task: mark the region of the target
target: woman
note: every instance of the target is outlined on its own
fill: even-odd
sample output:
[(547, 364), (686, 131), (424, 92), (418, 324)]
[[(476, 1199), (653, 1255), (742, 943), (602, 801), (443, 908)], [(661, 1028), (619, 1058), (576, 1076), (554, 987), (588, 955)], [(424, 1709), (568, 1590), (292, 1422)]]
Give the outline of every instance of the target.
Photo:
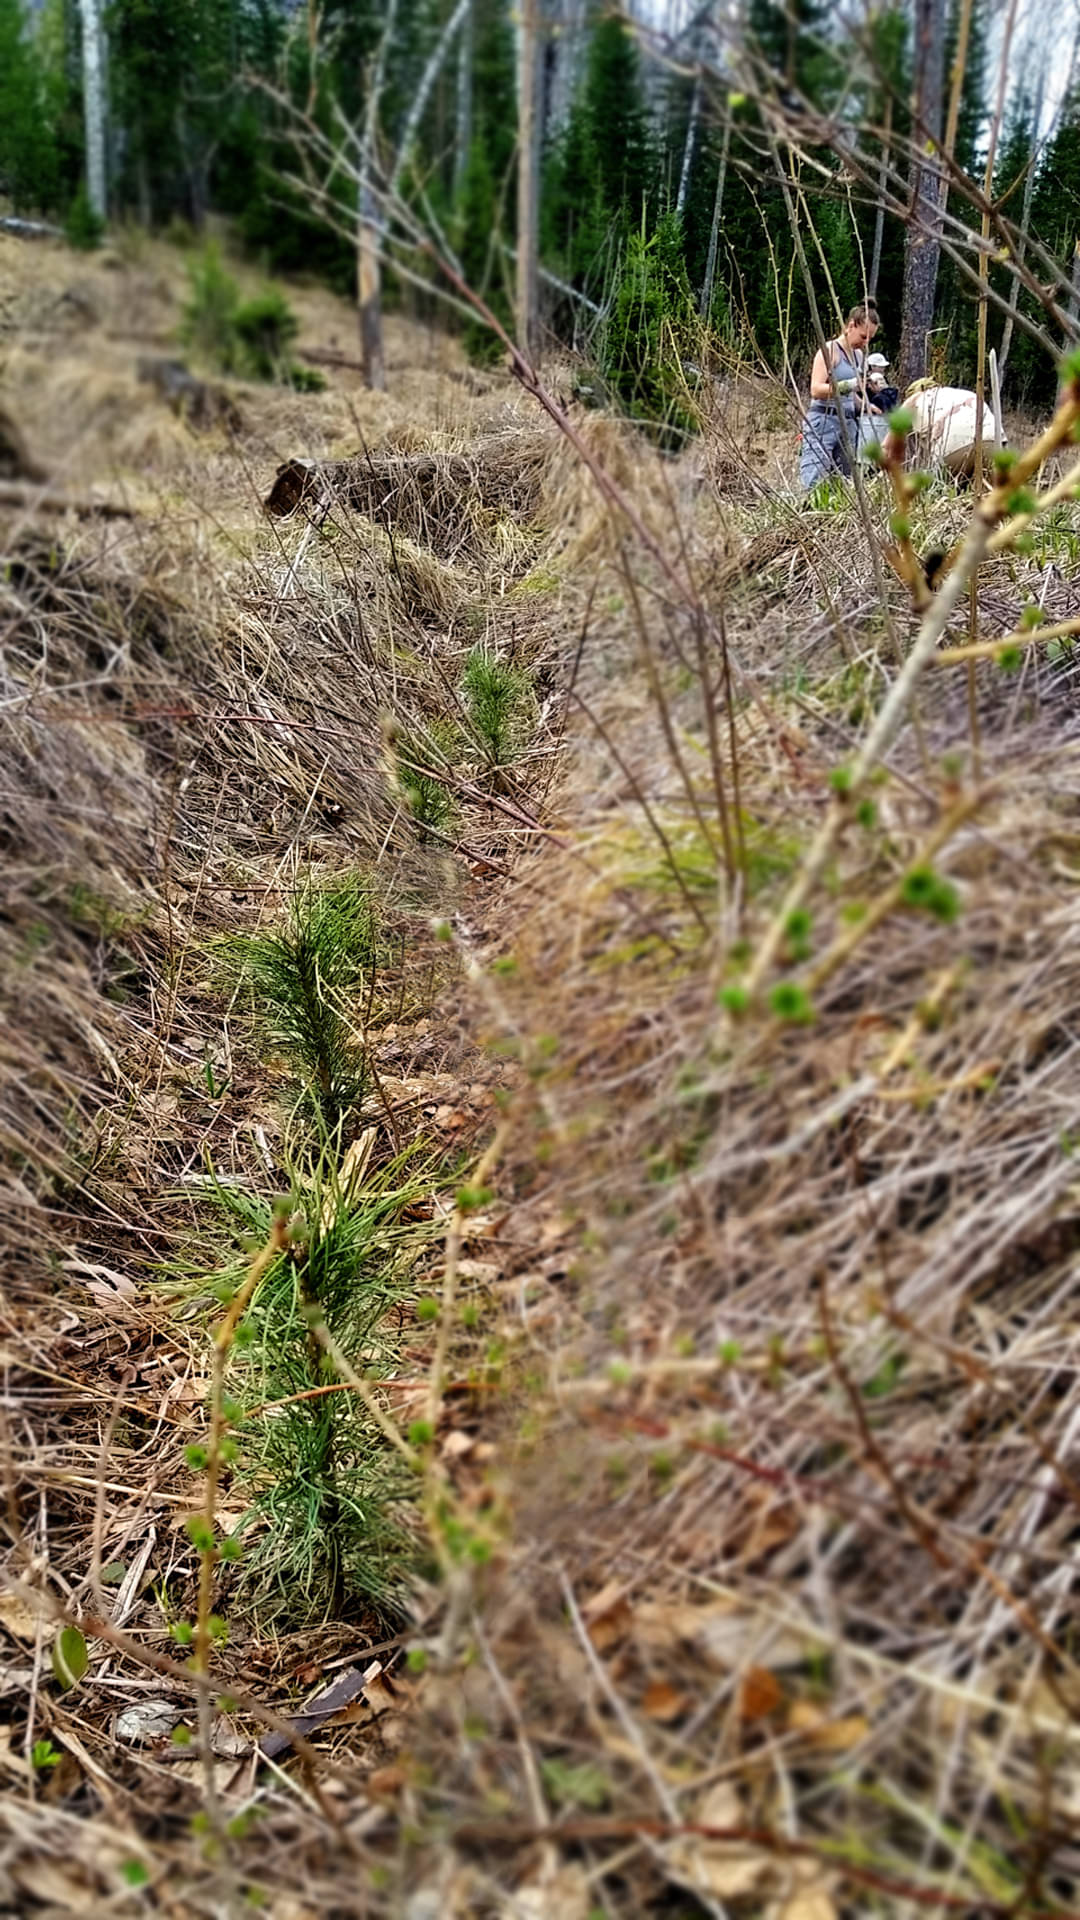
[(879, 325), (877, 311), (867, 303), (852, 308), (841, 334), (816, 353), (811, 372), (811, 405), (804, 426), (800, 458), (800, 484), (807, 490), (832, 471), (851, 476), (850, 460), (860, 444), (859, 416), (882, 412), (869, 398), (865, 390), (866, 350)]

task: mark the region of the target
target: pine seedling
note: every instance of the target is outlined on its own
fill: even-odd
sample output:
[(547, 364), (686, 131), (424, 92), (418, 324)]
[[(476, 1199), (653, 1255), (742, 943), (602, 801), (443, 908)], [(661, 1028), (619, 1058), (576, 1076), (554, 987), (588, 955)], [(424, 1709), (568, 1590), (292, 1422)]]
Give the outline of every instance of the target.
[(369, 894), (361, 883), (355, 880), (320, 891), (305, 891), (295, 899), (286, 929), (246, 939), (236, 947), (241, 971), (253, 987), (269, 1034), (289, 1059), (327, 1126), (333, 1128), (361, 1097), (364, 1085), (363, 1052), (349, 1015), (349, 1005), (377, 964), (375, 920)]
[(468, 717), (492, 771), (499, 772), (519, 756), (530, 730), (535, 715), (535, 700), (531, 680), (525, 672), (499, 660), (483, 645), (472, 649), (466, 661), (462, 685)]
[(457, 729), (444, 723), (434, 723), (428, 728), (415, 733), (402, 732), (394, 742), (397, 784), (416, 824), (422, 841), (448, 828), (456, 813), (453, 795), (436, 770), (445, 766), (448, 770), (458, 755), (460, 744)]
[(270, 382), (284, 380), (288, 375), (290, 366), (289, 351), (299, 329), (299, 322), (280, 289), (270, 287), (235, 307), (231, 317), (231, 329), (237, 343), (235, 356), (240, 370), (252, 378)]
[[(294, 1176), (288, 1248), (267, 1273), (244, 1318), (252, 1339), (233, 1354), (229, 1380), (233, 1413), (242, 1405), (252, 1410), (238, 1435), (239, 1453), (229, 1462), (234, 1486), (250, 1499), (250, 1513), (240, 1526), (244, 1547), (230, 1535), (218, 1550), (260, 1617), (313, 1618), (363, 1602), (393, 1612), (403, 1590), (412, 1546), (400, 1516), (415, 1493), (414, 1481), (399, 1456), (386, 1447), (358, 1395), (342, 1388), (316, 1329), (325, 1327), (338, 1351), (366, 1375), (379, 1370), (389, 1310), (400, 1298), (399, 1281), (418, 1228), (399, 1224), (403, 1207), (424, 1189), (397, 1165), (367, 1178), (356, 1192), (329, 1161), (329, 1150), (314, 1174)], [(219, 1205), (236, 1220), (269, 1226), (268, 1206), (223, 1186), (214, 1193)]]
[(226, 270), (218, 246), (211, 241), (188, 267), (190, 294), (183, 311), (180, 329), (180, 341), (202, 361), (227, 374), (235, 369), (238, 344), (234, 329), (234, 319), (239, 299), (237, 284)]

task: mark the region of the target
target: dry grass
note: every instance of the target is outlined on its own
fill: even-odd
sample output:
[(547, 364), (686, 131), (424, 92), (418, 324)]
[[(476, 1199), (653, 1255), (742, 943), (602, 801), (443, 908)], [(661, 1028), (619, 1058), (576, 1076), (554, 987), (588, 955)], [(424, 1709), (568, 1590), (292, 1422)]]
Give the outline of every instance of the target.
[[(3, 528), (3, 1045), (9, 1569), (22, 1584), (0, 1602), (12, 1738), (3, 1900), (24, 1911), (140, 1910), (123, 1864), (143, 1863), (169, 1911), (224, 1912), (254, 1883), (287, 1914), (732, 1914), (737, 1920), (860, 1920), (927, 1912), (1064, 1916), (1080, 1908), (1075, 1841), (1076, 1272), (1079, 1081), (1075, 662), (1032, 649), (1012, 672), (931, 667), (873, 809), (851, 819), (784, 945), (763, 997), (740, 1011), (739, 982), (910, 642), (912, 617), (899, 581), (868, 548), (857, 513), (801, 513), (774, 494), (743, 383), (699, 449), (671, 463), (600, 417), (579, 426), (675, 572), (603, 508), (578, 459), (496, 377), (463, 375), (451, 345), (393, 323), (390, 396), (362, 395), (348, 373), (316, 398), (240, 393), (244, 432), (197, 440), (138, 385), (109, 329), (110, 296), (166, 334), (183, 283), (163, 248), (122, 266), (89, 265), (98, 322), (51, 356), (20, 337), (18, 315), (61, 310), (63, 251), (2, 255), (14, 413), (37, 455), (74, 485), (133, 490), (133, 525)], [(373, 1615), (328, 1623), (315, 1637), (234, 1618), (215, 1682), (284, 1712), (391, 1636), (389, 1679), (314, 1733), (316, 1776), (291, 1762), (256, 1777), (250, 1704), (214, 1719), (214, 1783), (230, 1814), (258, 1806), (259, 1827), (208, 1847), (187, 1823), (207, 1807), (206, 1757), (132, 1745), (116, 1712), (156, 1697), (182, 1710), (185, 1676), (160, 1669), (195, 1558), (179, 1523), (199, 1503), (182, 1447), (199, 1428), (209, 1364), (203, 1319), (151, 1279), (164, 1261), (215, 1265), (194, 1183), (206, 1167), (269, 1194), (283, 1178), (275, 1065), (263, 1059), (215, 975), (208, 946), (271, 922), (304, 876), (371, 871), (402, 952), (362, 1016), (392, 1115), (373, 1103), (377, 1166), (395, 1153), (395, 1131), (451, 1153), (484, 1134), (492, 1080), (516, 1090), (498, 1193), (417, 1279), (470, 1312), (452, 1323), (438, 1447), (445, 1518), (484, 1549), (417, 1586), (406, 1672), (392, 1636)], [(479, 637), (534, 673), (538, 725), (530, 749), (502, 784), (456, 769), (453, 826), (424, 839), (401, 807), (385, 716), (411, 733), (461, 717), (460, 670)], [(1007, 634), (1038, 599), (1049, 619), (1076, 617), (1073, 522), (983, 570), (978, 631)], [(48, 1680), (47, 1594), (100, 1624), (88, 1543), (124, 1562), (108, 1631), (79, 1690), (60, 1695)], [(346, 461), (365, 479), (352, 505), (270, 521), (260, 511), (281, 461)], [(410, 1326), (388, 1415), (406, 1429), (429, 1403), (430, 1341)], [(303, 345), (346, 350), (348, 318), (325, 294), (301, 294)], [(968, 509), (933, 493), (919, 506), (918, 550), (948, 545)], [(929, 864), (941, 918), (904, 879)], [(46, 1734), (63, 1758), (35, 1775), (27, 1756)], [(882, 545), (889, 509), (875, 494), (869, 513)]]

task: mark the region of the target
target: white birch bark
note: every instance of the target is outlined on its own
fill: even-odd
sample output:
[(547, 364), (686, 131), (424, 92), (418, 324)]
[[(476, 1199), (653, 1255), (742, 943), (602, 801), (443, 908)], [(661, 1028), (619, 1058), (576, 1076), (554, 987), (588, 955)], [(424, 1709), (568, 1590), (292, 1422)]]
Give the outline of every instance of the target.
[(689, 112), (689, 116), (683, 152), (676, 206), (676, 211), (681, 217), (686, 201), (700, 115), (702, 95), (702, 77), (699, 69), (695, 77)]
[[(1023, 264), (1030, 227), (1031, 213), (1040, 147), (1040, 128), (1043, 111), (1047, 73), (1045, 57), (1040, 66), (1032, 111), (1032, 155), (1024, 183), (1016, 255), (1017, 268)], [(1014, 317), (1011, 311), (1006, 314), (998, 357), (998, 379), (1003, 386), (1014, 332)], [(1019, 290), (1019, 281), (1014, 277), (1012, 297), (1014, 301)]]
[(871, 299), (876, 296), (883, 246), (885, 207), (885, 196), (891, 156), (892, 95), (888, 94), (885, 101), (883, 132), (878, 184), (878, 203), (876, 213), (871, 264), (867, 291)]
[(518, 347), (530, 358), (538, 343), (539, 95), (541, 0), (523, 0), (519, 37), (519, 97), (517, 262), (515, 315)]
[(398, 0), (388, 0), (387, 13), (371, 76), (359, 160), (357, 192), (357, 298), (361, 361), (365, 383), (371, 390), (386, 390), (382, 336), (381, 269), (378, 207), (374, 191), (373, 174), (379, 111), (387, 61), (396, 25)]
[(731, 129), (731, 117), (729, 112), (725, 122), (717, 179), (705, 272), (699, 303), (699, 314), (707, 321), (711, 309), (728, 159)]
[(392, 196), (397, 189), (432, 90), (439, 75), (455, 36), (463, 25), (469, 10), (470, 0), (459, 0), (444, 26), (425, 67), (408, 113), (389, 180), (389, 191)]
[(91, 210), (103, 221), (107, 218), (105, 58), (101, 0), (79, 0), (81, 21), (86, 172), (86, 191)]
[(548, 0), (547, 12), (552, 26), (551, 55), (551, 75), (548, 134), (557, 134), (566, 123), (580, 81), (583, 53), (587, 41), (586, 0)]
[(456, 192), (461, 193), (472, 143), (473, 113), (473, 76), (475, 15), (473, 0), (469, 0), (458, 48), (456, 105), (454, 184)]

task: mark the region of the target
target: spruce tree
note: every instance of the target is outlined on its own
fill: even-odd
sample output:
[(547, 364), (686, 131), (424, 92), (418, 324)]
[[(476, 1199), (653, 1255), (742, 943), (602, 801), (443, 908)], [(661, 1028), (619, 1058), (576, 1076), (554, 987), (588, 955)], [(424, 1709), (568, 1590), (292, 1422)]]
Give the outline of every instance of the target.
[(541, 245), (544, 258), (566, 280), (599, 299), (626, 257), (632, 235), (652, 229), (657, 201), (654, 157), (637, 47), (618, 18), (607, 15), (594, 23), (588, 46), (583, 83), (560, 134), (546, 160), (541, 198)]
[(614, 15), (604, 16), (595, 27), (589, 45), (583, 100), (584, 116), (592, 139), (603, 202), (610, 215), (625, 208), (632, 223), (637, 224), (649, 202), (655, 178), (638, 49), (622, 21)]
[(832, 8), (823, 0), (750, 0), (748, 19), (750, 45), (781, 91), (802, 96), (827, 112), (843, 82), (843, 67), (828, 39)]
[[(1062, 305), (1070, 304), (1067, 289), (1074, 278), (1077, 249), (1080, 244), (1080, 90), (1066, 96), (1054, 134), (1046, 145), (1036, 177), (1031, 210), (1031, 229), (1058, 260), (1060, 277), (1065, 286), (1057, 294)], [(1017, 329), (1013, 350), (1014, 381), (1022, 381), (1030, 398), (1041, 406), (1052, 401), (1056, 386), (1056, 371), (1046, 355), (1028, 337)], [(1020, 303), (1026, 310), (1044, 317), (1026, 294)]]
[(600, 363), (607, 385), (626, 413), (646, 424), (659, 445), (678, 450), (698, 423), (687, 403), (681, 357), (697, 336), (697, 317), (686, 271), (681, 223), (674, 211), (663, 215), (650, 236), (643, 219), (637, 231), (628, 232), (626, 252), (601, 339)]
[(43, 76), (37, 49), (30, 35), (28, 17), (21, 0), (0, 0), (0, 191), (8, 196), (16, 212), (52, 209), (56, 204), (59, 185), (58, 155), (54, 138), (46, 118)]
[(1075, 242), (1080, 232), (1080, 95), (1078, 91), (1063, 102), (1057, 127), (1045, 150), (1035, 189), (1033, 209), (1033, 226), (1043, 243), (1057, 255), (1067, 276)]

